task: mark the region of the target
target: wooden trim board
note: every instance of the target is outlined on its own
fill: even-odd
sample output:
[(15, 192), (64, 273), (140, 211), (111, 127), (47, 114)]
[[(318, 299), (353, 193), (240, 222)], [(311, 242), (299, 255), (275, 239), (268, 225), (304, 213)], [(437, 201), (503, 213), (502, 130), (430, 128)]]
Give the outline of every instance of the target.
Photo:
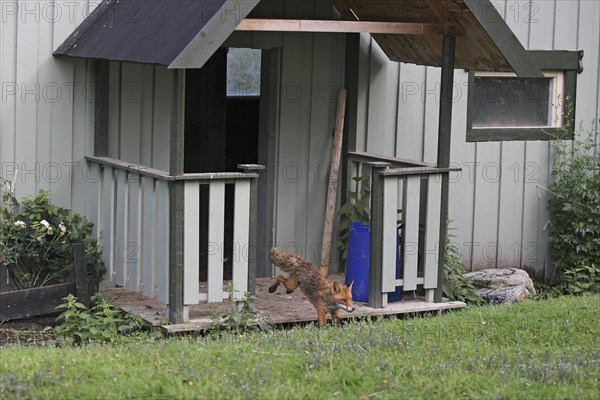
[(277, 19), (244, 19), (235, 29), (239, 31), (268, 31), (291, 32), (317, 32), (340, 33), (361, 33), (384, 34), (430, 35), (462, 34), (461, 29), (455, 24), (421, 23), (384, 22), (362, 21), (320, 20), (299, 20)]

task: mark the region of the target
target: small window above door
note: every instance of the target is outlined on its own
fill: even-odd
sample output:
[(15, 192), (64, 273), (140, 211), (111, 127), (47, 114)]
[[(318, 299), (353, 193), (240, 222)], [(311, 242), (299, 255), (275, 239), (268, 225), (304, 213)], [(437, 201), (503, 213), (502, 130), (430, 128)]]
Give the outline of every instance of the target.
[(261, 53), (261, 49), (237, 48), (229, 48), (227, 56), (227, 97), (256, 97), (260, 96)]

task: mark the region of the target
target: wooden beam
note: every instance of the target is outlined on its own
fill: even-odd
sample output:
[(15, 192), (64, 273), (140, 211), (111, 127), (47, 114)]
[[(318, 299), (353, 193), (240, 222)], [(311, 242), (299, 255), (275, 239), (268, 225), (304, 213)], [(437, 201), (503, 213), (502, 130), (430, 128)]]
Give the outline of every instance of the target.
[(522, 78), (544, 78), (543, 74), (530, 55), (525, 49), (493, 4), (489, 1), (473, 0), (463, 0), (465, 5), (473, 15), (490, 38), (503, 55), (517, 75)]
[[(183, 255), (184, 217), (184, 181), (169, 181), (169, 249), (168, 316), (169, 322), (174, 324), (186, 322), (184, 302), (184, 259)], [(170, 161), (170, 175), (182, 175), (184, 171), (183, 162), (184, 116), (185, 82), (185, 70), (178, 70), (173, 73), (173, 94), (171, 110), (170, 143), (169, 153)]]
[[(443, 43), (443, 51), (441, 80), (438, 135), (438, 149), (437, 160), (438, 168), (448, 169), (450, 164), (453, 94), (456, 41), (455, 36), (444, 36)], [(448, 224), (449, 192), (449, 173), (442, 174), (441, 198), (439, 243), (437, 288), (434, 291), (434, 302), (439, 303), (443, 301), (443, 289), (442, 285), (444, 270), (444, 262), (446, 254), (446, 240)]]
[(453, 34), (457, 35), (462, 33), (461, 29), (455, 24), (421, 23), (385, 22), (359, 21), (325, 20), (299, 20), (277, 19), (244, 19), (235, 29), (239, 31), (273, 31), (296, 32), (318, 32), (341, 33), (358, 33), (387, 34), (424, 35), (442, 35)]

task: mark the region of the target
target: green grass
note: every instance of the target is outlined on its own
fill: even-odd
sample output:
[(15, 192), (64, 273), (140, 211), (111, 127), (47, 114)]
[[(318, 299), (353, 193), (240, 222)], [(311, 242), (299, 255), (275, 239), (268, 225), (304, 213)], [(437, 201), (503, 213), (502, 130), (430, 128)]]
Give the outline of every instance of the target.
[(340, 328), (332, 327), (321, 329), (310, 326), (259, 334), (229, 335), (217, 340), (207, 338), (158, 340), (108, 346), (92, 345), (79, 348), (42, 348), (14, 345), (0, 350), (0, 398), (58, 398), (62, 399), (115, 398), (165, 399), (180, 398), (237, 398), (278, 399), (282, 398), (403, 399), (471, 398), (476, 399), (598, 399), (600, 374), (600, 296), (566, 297), (542, 301), (529, 301), (511, 306), (477, 307), (436, 317), (375, 321), (354, 321)]

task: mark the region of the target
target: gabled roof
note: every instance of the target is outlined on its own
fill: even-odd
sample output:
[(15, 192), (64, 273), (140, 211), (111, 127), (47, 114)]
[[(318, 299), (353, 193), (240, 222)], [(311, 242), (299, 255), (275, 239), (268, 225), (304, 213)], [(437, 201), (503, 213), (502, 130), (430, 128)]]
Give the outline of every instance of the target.
[(231, 1), (225, 0), (104, 0), (97, 7), (53, 54), (75, 57), (144, 63), (162, 65), (173, 68), (183, 68), (190, 64), (203, 65), (232, 32), (237, 24), (253, 9), (258, 1), (242, 0)]
[[(255, 0), (104, 0), (53, 54), (76, 57), (157, 64), (173, 68), (200, 68), (259, 2)], [(542, 77), (541, 72), (489, 0), (330, 0), (345, 20), (356, 21), (394, 22), (451, 25), (457, 27), (461, 33), (457, 38), (455, 68), (502, 71), (515, 71), (519, 76)], [(374, 32), (373, 37), (391, 60), (423, 65), (440, 66), (442, 58), (442, 35), (399, 35)]]
[[(418, 23), (456, 24), (462, 31), (462, 35), (457, 36), (456, 45), (455, 68), (515, 72), (522, 77), (543, 77), (538, 68), (491, 2), (487, 0), (333, 0), (335, 6), (345, 19), (356, 20)], [(373, 34), (374, 38), (389, 58), (395, 61), (434, 66), (441, 66), (442, 56), (442, 37), (438, 35), (397, 35)]]

